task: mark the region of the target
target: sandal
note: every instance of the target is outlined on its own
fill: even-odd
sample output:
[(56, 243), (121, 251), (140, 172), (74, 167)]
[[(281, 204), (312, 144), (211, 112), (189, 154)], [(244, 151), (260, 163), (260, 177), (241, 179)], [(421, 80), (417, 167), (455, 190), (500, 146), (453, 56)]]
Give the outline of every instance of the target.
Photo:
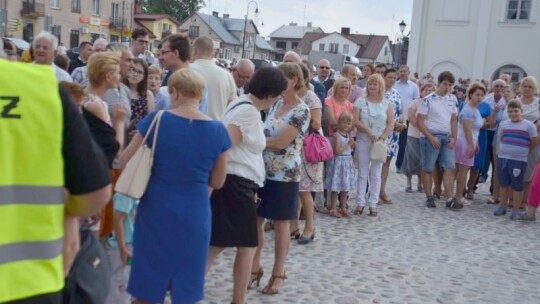
[(342, 217), (341, 213), (335, 209), (329, 209), (327, 214), (333, 217), (340, 218)]
[(260, 281), (264, 273), (262, 267), (259, 267), (258, 271), (254, 272), (252, 270), (250, 279), (251, 281), (249, 285), (248, 284), (248, 289), (250, 289), (253, 285), (255, 282), (257, 287), (258, 287), (260, 283)]
[(374, 217), (378, 216), (377, 215), (377, 209), (372, 207), (370, 207), (369, 210), (369, 216)]
[(274, 284), (277, 279), (284, 281), (286, 279), (287, 279), (285, 272), (282, 276), (277, 276), (272, 274), (270, 279), (267, 285), (262, 291), (263, 294), (269, 295), (273, 295), (279, 293), (279, 287), (274, 287)]
[(300, 233), (299, 229), (297, 229), (292, 232), (290, 234), (291, 239), (298, 239), (300, 237)]
[(382, 203), (387, 204), (392, 204), (392, 200), (385, 195), (386, 196), (379, 196), (379, 199)]
[(346, 209), (340, 209), (340, 211), (339, 211), (343, 218), (344, 217), (351, 217), (351, 213)]
[(470, 193), (466, 192), (464, 196), (466, 198), (464, 199), (470, 200), (474, 200), (474, 195)]
[(327, 208), (323, 206), (318, 206), (320, 207), (315, 207), (315, 211), (323, 214), (328, 214), (329, 210)]
[(364, 211), (364, 207), (362, 206), (357, 206), (353, 212), (354, 215), (361, 215), (363, 212)]

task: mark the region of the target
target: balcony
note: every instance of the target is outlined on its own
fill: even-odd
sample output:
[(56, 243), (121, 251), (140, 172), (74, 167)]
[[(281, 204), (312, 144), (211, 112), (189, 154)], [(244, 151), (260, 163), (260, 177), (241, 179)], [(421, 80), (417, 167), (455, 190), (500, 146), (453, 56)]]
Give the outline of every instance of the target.
[(112, 29), (122, 29), (122, 28), (123, 24), (125, 27), (126, 23), (125, 19), (115, 16), (111, 16), (109, 20), (109, 28)]
[(44, 3), (28, 2), (24, 1), (26, 2), (23, 2), (23, 7), (20, 13), (22, 17), (34, 18), (43, 17), (45, 16), (44, 11), (45, 11), (45, 7)]

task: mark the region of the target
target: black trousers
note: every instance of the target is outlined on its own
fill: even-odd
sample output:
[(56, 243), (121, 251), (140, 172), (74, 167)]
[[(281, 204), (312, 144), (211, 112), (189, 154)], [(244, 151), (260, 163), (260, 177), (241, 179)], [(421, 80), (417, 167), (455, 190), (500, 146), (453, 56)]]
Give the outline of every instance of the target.
[(407, 120), (407, 128), (400, 133), (398, 143), (399, 148), (398, 153), (396, 160), (396, 166), (398, 170), (400, 169), (403, 162), (406, 147), (407, 141), (409, 123)]

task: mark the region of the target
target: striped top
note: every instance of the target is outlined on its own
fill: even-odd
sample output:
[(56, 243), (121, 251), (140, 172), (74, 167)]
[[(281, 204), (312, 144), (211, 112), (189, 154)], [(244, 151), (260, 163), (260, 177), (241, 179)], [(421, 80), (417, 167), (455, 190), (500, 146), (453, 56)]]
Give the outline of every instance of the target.
[(538, 134), (536, 128), (533, 123), (525, 119), (518, 122), (513, 122), (509, 119), (502, 122), (500, 126), (500, 137), (501, 141), (499, 155), (500, 158), (522, 161), (526, 162), (529, 151), (530, 142), (532, 137), (536, 137)]

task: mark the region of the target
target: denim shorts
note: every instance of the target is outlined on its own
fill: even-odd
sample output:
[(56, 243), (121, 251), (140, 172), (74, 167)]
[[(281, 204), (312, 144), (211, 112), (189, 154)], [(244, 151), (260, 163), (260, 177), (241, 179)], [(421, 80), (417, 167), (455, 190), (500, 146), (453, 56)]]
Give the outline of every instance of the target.
[(423, 170), (427, 172), (433, 172), (435, 163), (438, 162), (440, 166), (446, 168), (451, 169), (455, 169), (455, 157), (454, 150), (446, 147), (450, 142), (450, 135), (433, 135), (437, 138), (441, 145), (439, 149), (434, 148), (426, 137), (420, 137), (420, 141), (421, 151), (423, 159)]
[(510, 186), (513, 191), (520, 192), (524, 191), (524, 180), (525, 172), (527, 168), (527, 162), (502, 158), (498, 158), (497, 165), (499, 181), (501, 187), (506, 187)]

